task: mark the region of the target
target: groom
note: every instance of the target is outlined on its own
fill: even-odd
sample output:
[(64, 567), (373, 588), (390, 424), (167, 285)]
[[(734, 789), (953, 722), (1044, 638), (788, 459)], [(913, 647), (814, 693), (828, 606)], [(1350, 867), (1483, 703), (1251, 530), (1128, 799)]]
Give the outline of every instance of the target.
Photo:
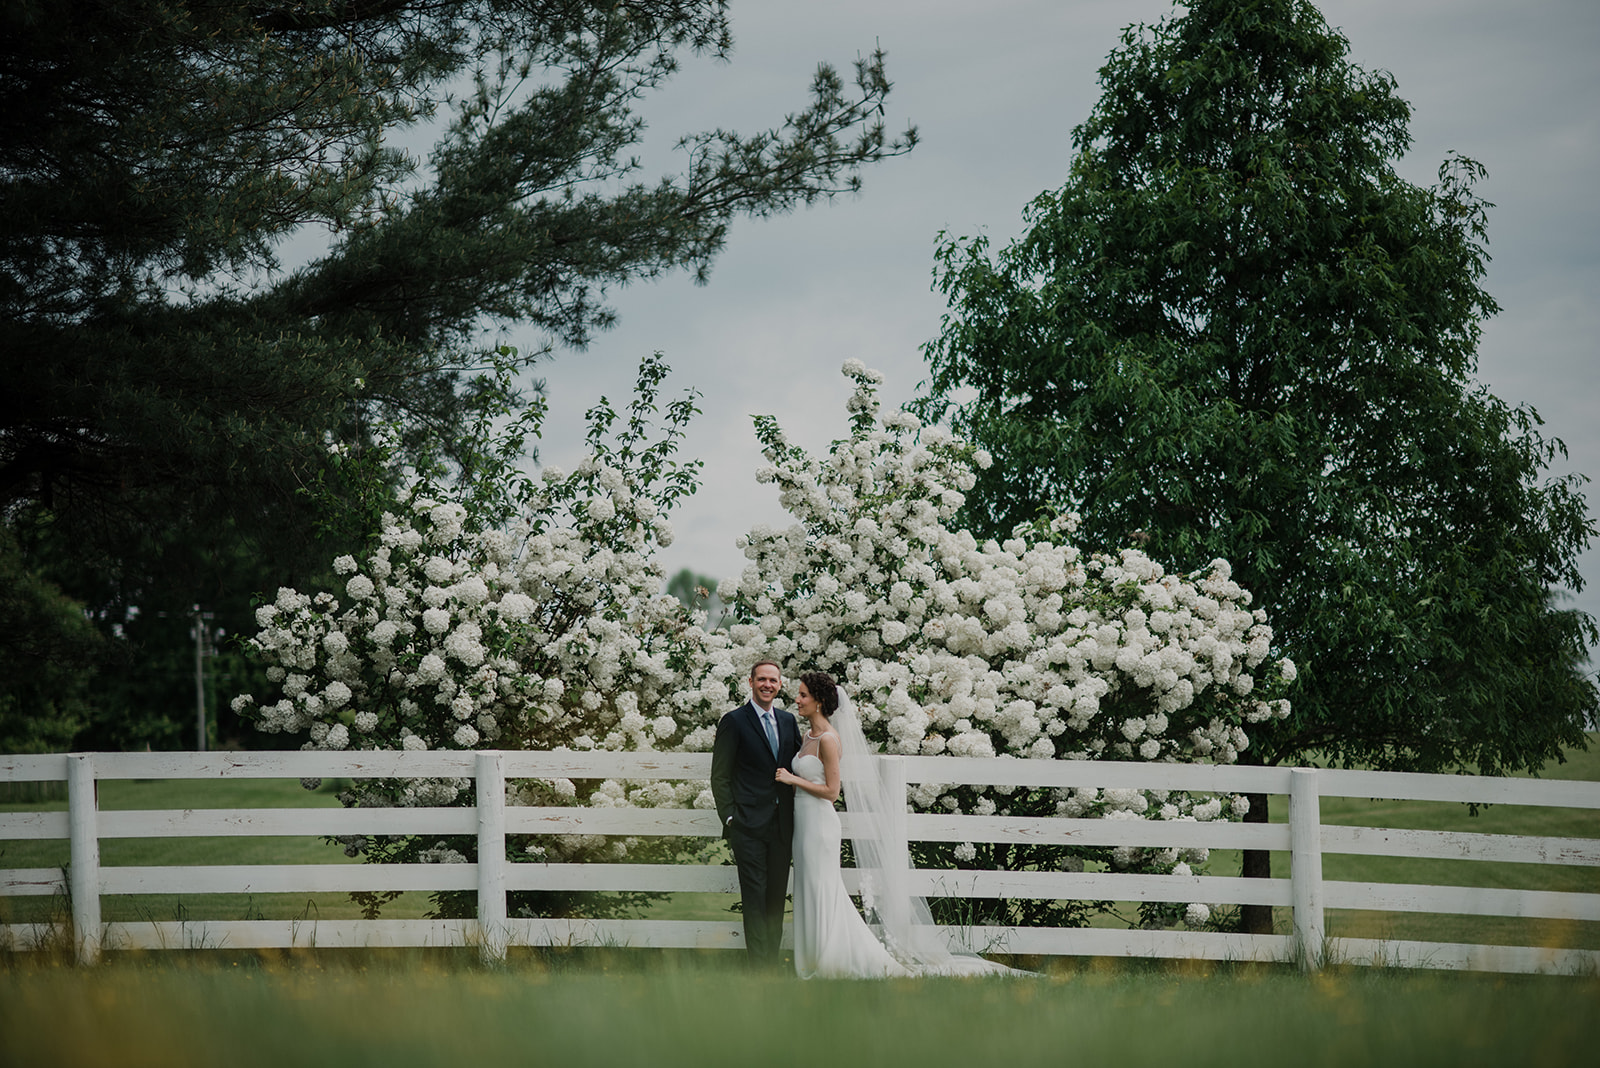
[(711, 786), (724, 839), (728, 841), (735, 857), (741, 893), (745, 940), (750, 962), (759, 965), (779, 964), (785, 898), (791, 860), (794, 808), (794, 789), (775, 782), (777, 767), (788, 767), (802, 743), (796, 717), (772, 704), (782, 686), (781, 669), (774, 661), (761, 661), (753, 667), (749, 681), (752, 699), (722, 717), (717, 727), (712, 759)]

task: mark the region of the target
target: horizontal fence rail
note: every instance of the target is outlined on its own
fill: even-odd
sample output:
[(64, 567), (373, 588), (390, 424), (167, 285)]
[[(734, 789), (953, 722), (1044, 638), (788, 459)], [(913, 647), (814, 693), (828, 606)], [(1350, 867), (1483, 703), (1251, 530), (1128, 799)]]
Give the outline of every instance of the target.
[[(0, 813), (0, 841), (66, 839), (72, 860), (65, 868), (0, 869), (0, 896), (67, 895), (78, 959), (92, 963), (104, 949), (477, 946), (487, 960), (503, 959), (508, 946), (597, 945), (739, 949), (743, 934), (736, 916), (724, 921), (610, 920), (508, 916), (507, 893), (518, 891), (737, 893), (736, 871), (727, 865), (511, 862), (505, 847), (510, 834), (717, 837), (715, 813), (690, 809), (508, 806), (506, 781), (539, 778), (705, 781), (709, 754), (581, 752), (388, 752), (134, 753), (0, 756), (0, 782), (66, 782), (68, 810)], [(1267, 935), (1195, 931), (971, 926), (945, 932), (974, 950), (999, 953), (1166, 957), (1318, 963), (1328, 961), (1505, 971), (1600, 972), (1600, 952), (1582, 949), (1326, 937), (1325, 912), (1329, 908), (1600, 922), (1600, 894), (1323, 880), (1324, 853), (1600, 867), (1600, 839), (1326, 825), (1320, 819), (1320, 798), (1331, 796), (1576, 808), (1600, 812), (1600, 783), (1263, 767), (932, 757), (878, 757), (889, 782), (1039, 788), (1093, 787), (1288, 795), (1287, 824), (1051, 818), (910, 813), (906, 824), (912, 841), (1271, 850), (1290, 853), (1289, 879), (1070, 871), (913, 870), (911, 886), (926, 897), (1264, 905), (1291, 910), (1293, 934)], [(96, 783), (116, 779), (265, 779), (452, 778), (474, 782), (471, 808), (98, 810)], [(99, 852), (103, 839), (354, 835), (475, 836), (478, 863), (101, 866)], [(104, 895), (377, 892), (385, 891), (476, 891), (477, 917), (469, 920), (268, 920), (101, 923)], [(61, 932), (41, 924), (0, 924), (0, 944), (25, 949)]]

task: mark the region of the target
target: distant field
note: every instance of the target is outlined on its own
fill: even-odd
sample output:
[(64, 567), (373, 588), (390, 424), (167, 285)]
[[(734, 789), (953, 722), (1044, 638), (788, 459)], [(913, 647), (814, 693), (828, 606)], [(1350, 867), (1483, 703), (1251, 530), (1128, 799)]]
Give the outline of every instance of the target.
[(874, 1068), (1001, 1065), (1225, 1066), (1229, 1068), (1339, 1066), (1586, 1065), (1600, 1045), (1600, 981), (1592, 979), (1425, 974), (1353, 968), (1305, 977), (1283, 968), (1202, 965), (1068, 965), (1037, 979), (806, 982), (744, 971), (703, 955), (521, 954), (504, 970), (482, 971), (451, 955), (417, 953), (382, 956), (209, 955), (203, 964), (181, 955), (117, 957), (105, 967), (0, 966), (0, 1063), (24, 1065), (217, 1065), (271, 1068), (300, 1063), (407, 1068), (458, 1064), (584, 1066), (870, 1065)]
[[(1473, 816), (1460, 804), (1323, 797), (1320, 803), (1321, 818), (1325, 824), (1470, 831), (1484, 833), (1600, 839), (1600, 811), (1493, 805)], [(1529, 919), (1329, 910), (1329, 936), (1529, 945), (1562, 945), (1574, 948), (1600, 949), (1600, 924)], [(1496, 887), (1600, 893), (1600, 868), (1324, 854), (1323, 875), (1326, 880)], [(1600, 734), (1589, 734), (1589, 750), (1569, 752), (1566, 764), (1547, 764), (1541, 778), (1600, 782)], [(1212, 853), (1211, 872), (1238, 874), (1238, 853), (1219, 850)], [(1289, 877), (1288, 853), (1272, 854), (1273, 877)], [(1271, 812), (1273, 822), (1287, 822), (1287, 799), (1274, 797)], [(1286, 934), (1292, 925), (1288, 910), (1277, 910), (1276, 930)]]
[[(188, 808), (299, 808), (338, 807), (337, 784), (326, 783), (317, 791), (306, 791), (297, 780), (110, 780), (99, 783), (99, 805), (104, 811)], [(361, 863), (344, 855), (342, 847), (317, 837), (287, 838), (198, 837), (159, 839), (106, 839), (101, 842), (101, 865)], [(225, 919), (360, 918), (360, 911), (343, 892), (307, 894), (103, 896), (102, 915), (107, 922), (190, 919)], [(60, 867), (70, 859), (67, 840), (41, 841), (0, 841), (0, 868)], [(44, 898), (0, 898), (0, 922), (29, 922), (48, 915), (54, 905)], [(407, 893), (384, 910), (387, 918), (419, 918), (430, 909), (427, 894)], [(0, 811), (66, 810), (65, 800), (30, 804), (0, 804)]]
[[(1324, 798), (1321, 807), (1324, 823), (1469, 830), (1491, 833), (1600, 838), (1600, 812), (1496, 805), (1470, 817), (1465, 805)], [(1340, 936), (1600, 948), (1600, 924), (1501, 918), (1329, 911), (1329, 934)], [(1455, 884), (1600, 893), (1600, 868), (1329, 855), (1324, 858), (1324, 877), (1330, 880)], [(99, 786), (103, 809), (271, 807), (336, 807), (334, 783), (311, 793), (289, 780), (235, 780), (227, 781), (106, 781)], [(103, 840), (103, 865), (307, 863), (355, 863), (339, 847), (311, 837)], [(109, 921), (267, 918), (356, 918), (360, 910), (342, 893), (287, 895), (146, 895), (103, 898), (103, 915)], [(727, 919), (733, 895), (679, 894), (660, 900), (647, 914), (656, 919)], [(0, 842), (0, 868), (61, 866), (69, 859), (67, 842)], [(1600, 735), (1590, 735), (1590, 748), (1544, 770), (1547, 778), (1600, 780)], [(0, 898), (0, 922), (22, 922), (47, 917), (53, 904), (41, 898)], [(428, 894), (412, 891), (384, 909), (385, 918), (417, 918), (429, 911)], [(1214, 874), (1237, 874), (1238, 853), (1214, 850), (1208, 869)], [(0, 804), (0, 811), (65, 809), (64, 801)], [(1288, 877), (1288, 854), (1273, 854), (1275, 877)], [(1286, 819), (1286, 800), (1275, 796), (1271, 816), (1277, 823)], [(1285, 909), (1278, 919), (1279, 932), (1289, 931), (1289, 915)], [(1118, 919), (1104, 916), (1096, 926), (1122, 926)]]

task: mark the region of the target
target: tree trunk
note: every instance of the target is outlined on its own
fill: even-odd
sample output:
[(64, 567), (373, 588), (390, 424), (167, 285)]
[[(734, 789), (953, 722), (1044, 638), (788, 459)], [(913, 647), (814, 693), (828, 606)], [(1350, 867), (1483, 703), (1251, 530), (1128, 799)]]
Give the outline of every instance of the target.
[[(1240, 930), (1246, 933), (1274, 934), (1272, 911), (1272, 905), (1240, 905)], [(1270, 850), (1244, 850), (1242, 856), (1242, 876), (1246, 878), (1271, 878)], [(1249, 809), (1244, 818), (1245, 823), (1269, 823), (1268, 794), (1247, 794)]]

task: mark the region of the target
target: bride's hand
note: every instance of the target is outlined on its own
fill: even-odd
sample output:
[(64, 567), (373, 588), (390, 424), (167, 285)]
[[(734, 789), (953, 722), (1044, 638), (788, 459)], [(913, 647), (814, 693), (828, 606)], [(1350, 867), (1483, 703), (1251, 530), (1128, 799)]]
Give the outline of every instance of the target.
[(781, 784), (792, 785), (799, 781), (797, 776), (794, 775), (787, 769), (780, 767), (775, 771), (775, 781)]

